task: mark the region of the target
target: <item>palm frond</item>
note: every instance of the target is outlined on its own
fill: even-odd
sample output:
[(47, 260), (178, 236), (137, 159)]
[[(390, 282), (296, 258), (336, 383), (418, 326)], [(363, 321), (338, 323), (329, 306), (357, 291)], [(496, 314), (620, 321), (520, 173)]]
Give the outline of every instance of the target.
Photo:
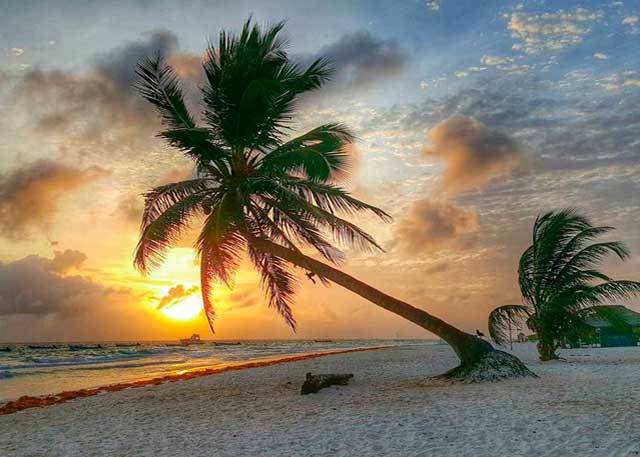
[(207, 218), (196, 243), (197, 252), (200, 258), (200, 274), (202, 298), (206, 316), (212, 332), (214, 331), (213, 322), (215, 315), (215, 309), (211, 297), (214, 282), (221, 282), (232, 288), (232, 278), (238, 266), (242, 252), (246, 243), (238, 228), (237, 215), (230, 198), (222, 198)]
[(161, 56), (157, 54), (156, 58), (147, 58), (139, 62), (136, 70), (139, 80), (134, 86), (139, 93), (156, 107), (164, 123), (171, 128), (182, 129), (195, 128), (195, 123), (185, 104), (179, 79), (172, 67), (165, 64)]
[(640, 295), (640, 282), (628, 280), (615, 280), (605, 282), (592, 287), (591, 293), (597, 301), (599, 303), (608, 302), (612, 303), (618, 301), (632, 298), (636, 296)]
[(313, 218), (309, 217), (304, 211), (298, 211), (290, 207), (278, 207), (277, 201), (268, 198), (262, 197), (265, 207), (267, 207), (272, 215), (264, 218), (271, 220), (275, 226), (283, 228), (291, 238), (295, 238), (318, 252), (327, 260), (333, 263), (338, 263), (342, 258), (342, 252), (328, 241), (323, 235), (315, 223)]
[(198, 178), (155, 187), (144, 194), (145, 200), (141, 226), (141, 233), (145, 231), (147, 227), (168, 209), (182, 200), (187, 197), (198, 194), (203, 194), (210, 189), (211, 180), (204, 178)]
[(262, 285), (265, 290), (268, 300), (269, 306), (274, 308), (284, 319), (291, 328), (295, 330), (296, 326), (296, 322), (292, 313), (293, 299), (295, 292), (296, 281), (295, 277), (289, 269), (286, 261), (270, 253), (263, 252), (250, 245), (249, 250), (250, 257), (257, 270), (260, 272)]
[(204, 167), (215, 176), (221, 178), (230, 174), (230, 152), (223, 147), (216, 144), (217, 143), (208, 129), (196, 127), (191, 128), (178, 128), (168, 129), (160, 132), (159, 136), (166, 140), (171, 146), (180, 150), (193, 159), (202, 167)]
[(532, 315), (528, 307), (523, 305), (505, 305), (494, 309), (489, 315), (488, 326), (490, 335), (494, 342), (500, 345), (504, 345), (508, 340), (509, 336), (509, 331), (510, 325), (512, 330), (516, 329), (524, 320)]
[(267, 154), (261, 162), (261, 172), (268, 174), (283, 175), (289, 173), (302, 172), (309, 180), (323, 182), (348, 174), (351, 166), (351, 155), (345, 147), (354, 141), (355, 137), (343, 124), (331, 123), (320, 126), (304, 134), (285, 143)]
[(619, 241), (611, 241), (607, 242), (595, 243), (585, 247), (568, 260), (555, 278), (556, 282), (563, 282), (564, 278), (571, 275), (577, 271), (595, 266), (601, 263), (609, 254), (613, 254), (624, 261), (629, 257), (630, 253), (625, 244)]
[(323, 61), (316, 61), (304, 71), (289, 61), (285, 48), (286, 42), (280, 36), (284, 23), (279, 23), (264, 29), (248, 20), (239, 35), (221, 32), (217, 48), (210, 46), (205, 59), (204, 67), (207, 83), (203, 90), (205, 107), (204, 115), (211, 128), (230, 145), (256, 149), (277, 145), (288, 131), (293, 113), (295, 100), (302, 93), (319, 87), (329, 74)]
[(212, 209), (211, 214), (207, 217), (196, 243), (196, 248), (199, 255), (207, 257), (211, 261), (208, 267), (208, 277), (221, 281), (230, 287), (232, 275), (238, 264), (242, 249), (245, 243), (244, 239), (241, 235), (241, 222), (242, 218), (232, 196), (227, 194), (221, 198)]
[(363, 202), (351, 196), (348, 192), (341, 188), (332, 184), (315, 182), (303, 179), (298, 179), (291, 177), (280, 180), (280, 186), (324, 210), (333, 213), (341, 213), (349, 215), (354, 215), (361, 211), (370, 212), (385, 222), (389, 222), (393, 220), (390, 215), (381, 209)]
[(278, 199), (263, 196), (263, 198), (271, 207), (276, 208), (282, 213), (287, 213), (295, 210), (299, 214), (303, 213), (314, 225), (329, 229), (337, 241), (344, 245), (353, 246), (363, 250), (376, 250), (383, 251), (383, 249), (375, 240), (372, 236), (352, 223), (345, 220), (308, 202), (296, 195), (289, 193), (281, 194)]
[(135, 251), (134, 262), (135, 267), (146, 275), (150, 270), (159, 266), (164, 262), (167, 250), (174, 245), (188, 226), (192, 217), (200, 211), (202, 202), (205, 196), (201, 194), (193, 194), (182, 198), (146, 224), (141, 234)]

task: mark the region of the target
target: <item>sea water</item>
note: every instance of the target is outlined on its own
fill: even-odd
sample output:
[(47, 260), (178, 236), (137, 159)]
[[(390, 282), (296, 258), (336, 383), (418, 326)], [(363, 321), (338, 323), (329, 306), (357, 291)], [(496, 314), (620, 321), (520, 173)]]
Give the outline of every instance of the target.
[(222, 345), (211, 342), (184, 346), (171, 342), (118, 342), (66, 343), (0, 344), (0, 348), (10, 348), (9, 352), (0, 352), (0, 402), (19, 398), (24, 395), (36, 396), (137, 380), (177, 373), (189, 369), (219, 367), (235, 362), (277, 357), (285, 355), (363, 347), (421, 343), (425, 341), (375, 340), (336, 340), (332, 341), (242, 341), (237, 345)]

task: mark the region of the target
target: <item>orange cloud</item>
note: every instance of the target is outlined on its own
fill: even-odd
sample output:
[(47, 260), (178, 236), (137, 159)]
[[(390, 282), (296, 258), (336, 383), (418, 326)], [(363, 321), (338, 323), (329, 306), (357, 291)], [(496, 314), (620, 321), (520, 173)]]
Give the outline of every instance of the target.
[(57, 210), (60, 200), (67, 194), (87, 183), (105, 174), (106, 170), (96, 167), (81, 169), (72, 167), (47, 159), (42, 159), (20, 167), (12, 172), (0, 175), (0, 234), (13, 239), (20, 239), (25, 237), (31, 229), (46, 226), (52, 219)]
[(429, 131), (427, 137), (431, 145), (423, 150), (426, 157), (433, 157), (444, 160), (446, 165), (442, 177), (442, 189), (448, 192), (457, 193), (477, 188), (497, 177), (509, 175), (521, 164), (524, 151), (521, 145), (507, 135), (491, 129), (480, 122), (464, 116), (456, 116), (438, 123)]
[(448, 246), (459, 245), (462, 236), (472, 233), (477, 229), (478, 223), (477, 214), (472, 209), (458, 208), (444, 201), (424, 199), (416, 201), (410, 208), (408, 216), (399, 222), (396, 231), (395, 241), (407, 254), (414, 254), (437, 249)]

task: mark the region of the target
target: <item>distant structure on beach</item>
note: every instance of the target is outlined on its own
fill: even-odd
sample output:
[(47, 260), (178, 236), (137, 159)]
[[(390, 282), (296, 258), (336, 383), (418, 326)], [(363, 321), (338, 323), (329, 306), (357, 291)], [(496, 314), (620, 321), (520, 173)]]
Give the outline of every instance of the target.
[(621, 305), (617, 306), (603, 306), (599, 308), (608, 308), (615, 312), (616, 320), (605, 319), (597, 314), (589, 317), (584, 320), (586, 328), (580, 335), (580, 341), (590, 343), (599, 343), (601, 347), (637, 346), (640, 339), (640, 314)]

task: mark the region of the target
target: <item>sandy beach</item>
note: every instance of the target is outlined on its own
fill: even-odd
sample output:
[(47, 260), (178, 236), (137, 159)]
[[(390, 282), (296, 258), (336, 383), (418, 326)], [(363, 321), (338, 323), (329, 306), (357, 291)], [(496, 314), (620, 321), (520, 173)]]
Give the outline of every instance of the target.
[[(563, 350), (566, 361), (538, 363), (532, 345), (518, 345), (514, 350), (541, 378), (474, 385), (449, 385), (427, 379), (455, 365), (454, 353), (446, 346), (421, 345), (330, 356), (272, 366), (217, 374), (184, 381), (102, 394), (44, 408), (35, 408), (0, 417), (0, 454), (4, 456), (304, 456), (543, 456), (640, 456), (640, 390), (638, 386), (640, 348)], [(354, 372), (355, 378), (349, 386), (328, 388), (309, 396), (299, 396), (301, 382), (307, 372)]]

